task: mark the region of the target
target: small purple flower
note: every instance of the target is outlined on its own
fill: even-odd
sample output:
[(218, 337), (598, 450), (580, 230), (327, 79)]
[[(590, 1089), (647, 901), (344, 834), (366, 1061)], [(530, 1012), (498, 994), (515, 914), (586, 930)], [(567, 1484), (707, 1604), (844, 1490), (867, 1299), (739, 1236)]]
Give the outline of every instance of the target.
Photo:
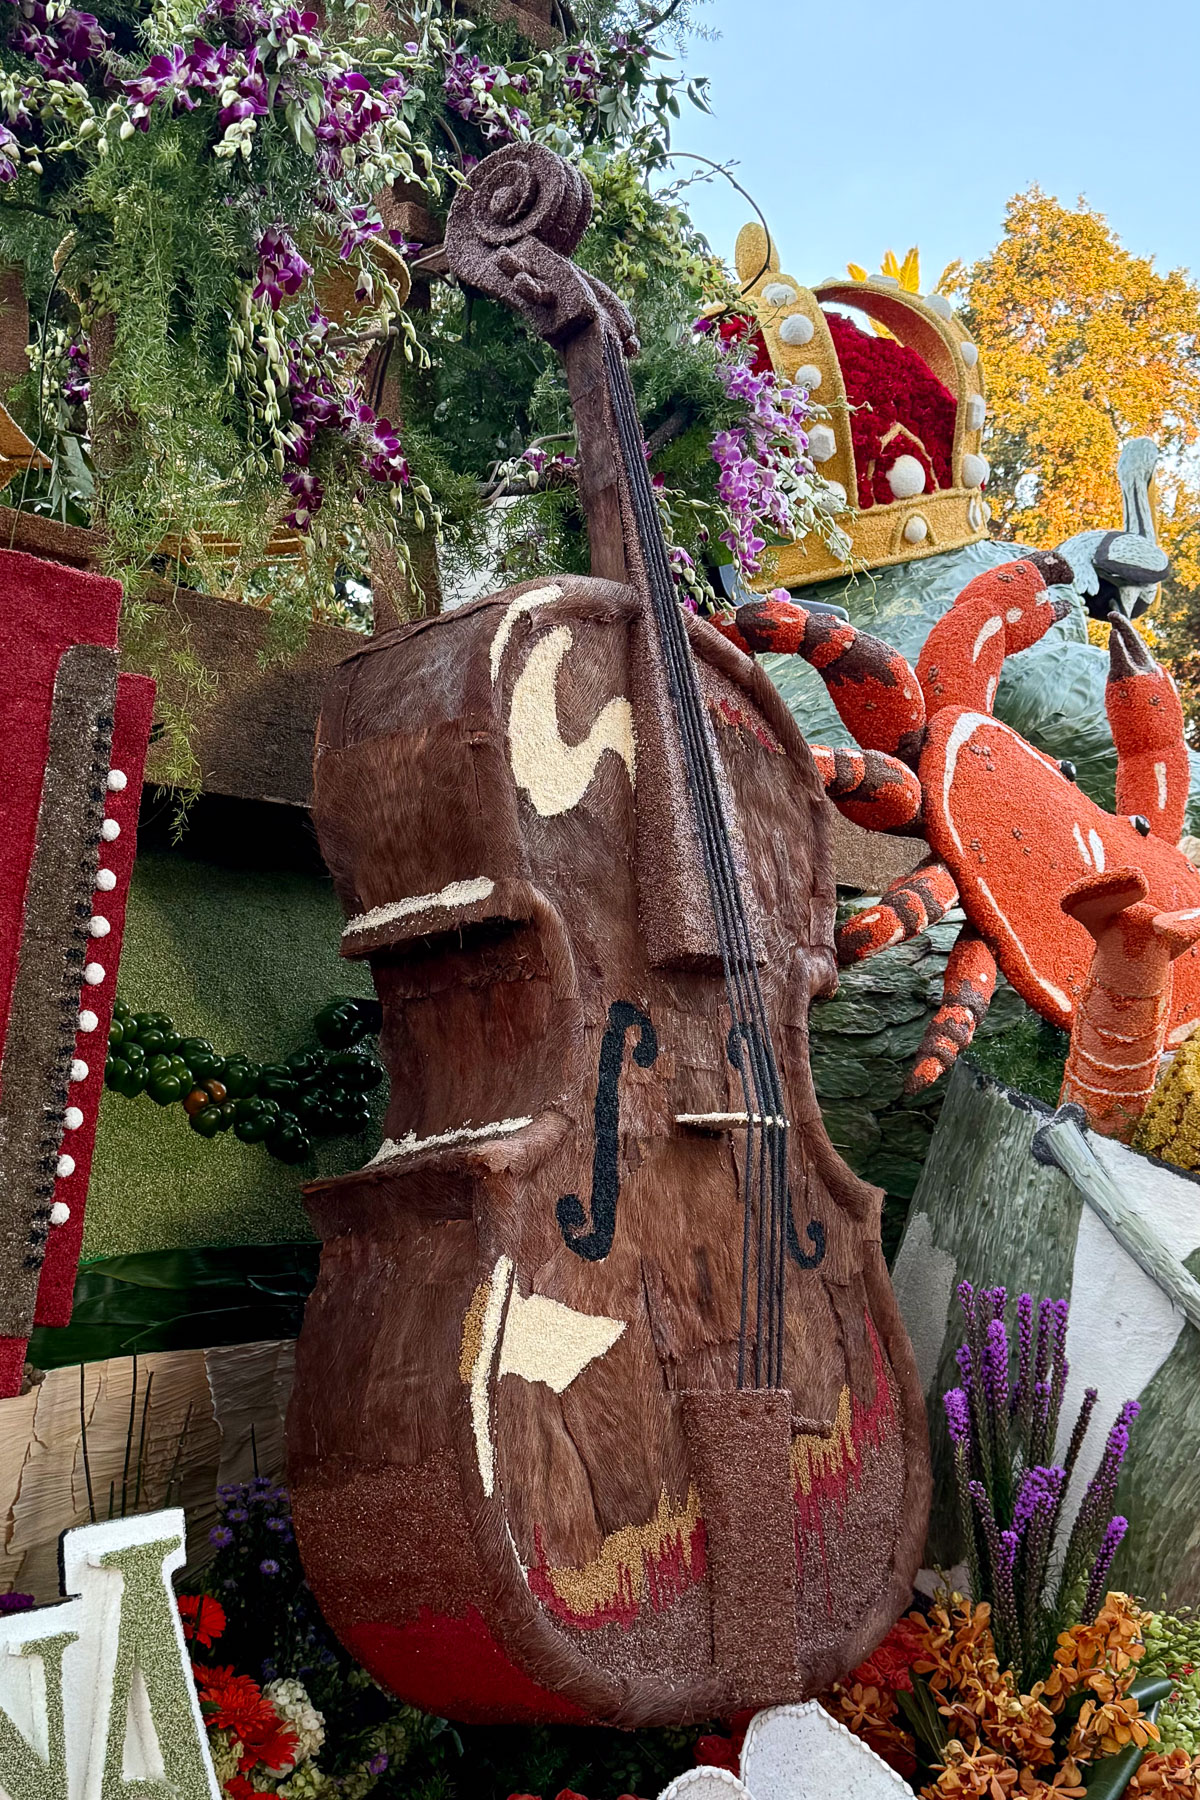
[(8, 183), (16, 179), (20, 172), (20, 143), (14, 133), (6, 126), (0, 123), (0, 182)]
[(209, 1535), (210, 1542), (218, 1548), (224, 1548), (233, 1543), (233, 1532), (223, 1525), (211, 1529)]
[(383, 1752), (378, 1752), (367, 1762), (367, 1772), (373, 1776), (380, 1776), (387, 1770), (389, 1763), (389, 1756)]
[(253, 293), (253, 299), (267, 298), (273, 310), (279, 310), (285, 294), (294, 297), (311, 271), (311, 266), (300, 254), (289, 234), (281, 226), (271, 226), (261, 234), (257, 247), (259, 259), (258, 281)]
[(34, 1595), (10, 1591), (0, 1595), (0, 1616), (24, 1612), (33, 1609), (36, 1603)]
[(268, 1558), (261, 1561), (259, 1565), (259, 1572), (266, 1576), (271, 1577), (279, 1573), (279, 1569), (280, 1565), (273, 1559)]
[(236, 83), (237, 98), (222, 107), (218, 117), (223, 130), (231, 124), (266, 115), (268, 111), (269, 86), (267, 77), (259, 62), (259, 54), (256, 46), (247, 59), (247, 72)]
[(239, 1523), (244, 1522), (248, 1519), (249, 1515), (247, 1511), (241, 1507), (228, 1509), (225, 1516), (228, 1520)]

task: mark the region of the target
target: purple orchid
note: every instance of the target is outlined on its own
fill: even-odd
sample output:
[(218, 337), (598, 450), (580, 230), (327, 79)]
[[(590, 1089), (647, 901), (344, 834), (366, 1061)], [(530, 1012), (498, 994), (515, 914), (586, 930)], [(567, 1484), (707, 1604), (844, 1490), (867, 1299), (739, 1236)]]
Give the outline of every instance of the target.
[(299, 292), (312, 267), (300, 254), (289, 234), (280, 226), (271, 226), (261, 234), (257, 248), (259, 260), (258, 282), (251, 296), (255, 299), (266, 298), (274, 311), (282, 305), (284, 295), (293, 296)]

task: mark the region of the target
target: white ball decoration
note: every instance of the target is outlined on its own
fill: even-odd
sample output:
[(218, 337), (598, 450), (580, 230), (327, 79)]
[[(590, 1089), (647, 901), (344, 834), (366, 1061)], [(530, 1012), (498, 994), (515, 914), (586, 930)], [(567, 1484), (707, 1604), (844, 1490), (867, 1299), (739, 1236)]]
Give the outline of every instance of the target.
[(953, 317), (953, 309), (948, 299), (943, 295), (934, 293), (925, 296), (925, 304), (941, 318), (948, 320)]
[(966, 453), (962, 459), (962, 476), (964, 484), (969, 488), (981, 487), (987, 479), (990, 472), (990, 465), (984, 456), (973, 453)]
[(822, 463), (833, 457), (837, 450), (836, 435), (829, 425), (819, 424), (811, 428), (808, 434), (808, 446), (811, 457), (816, 463)]
[(100, 834), (102, 840), (106, 842), (113, 842), (119, 837), (121, 829), (119, 822), (111, 818), (105, 818), (102, 824)]
[(783, 320), (779, 328), (780, 341), (790, 346), (803, 346), (810, 342), (814, 334), (815, 328), (813, 321), (804, 313), (793, 313)]
[(80, 1129), (84, 1121), (84, 1116), (80, 1108), (74, 1106), (70, 1106), (65, 1109), (64, 1120), (65, 1129), (72, 1131)]
[(916, 545), (925, 541), (928, 535), (929, 529), (927, 522), (920, 514), (913, 516), (906, 521), (903, 531), (904, 540), (909, 544)]
[(52, 1227), (58, 1227), (68, 1222), (71, 1216), (70, 1208), (65, 1202), (57, 1201), (50, 1207), (49, 1222)]
[(845, 487), (837, 481), (825, 481), (826, 493), (832, 503), (835, 510), (843, 509), (847, 503), (847, 495)]
[(98, 1015), (90, 1009), (84, 1009), (78, 1015), (78, 1030), (83, 1033), (91, 1033), (97, 1029), (99, 1022)]
[(111, 932), (111, 924), (109, 920), (99, 915), (93, 915), (89, 921), (89, 934), (95, 938), (103, 938)]
[(86, 984), (94, 986), (99, 985), (104, 981), (106, 973), (104, 966), (96, 962), (86, 964), (83, 974), (83, 978)]
[(107, 868), (102, 867), (97, 870), (95, 886), (99, 891), (110, 892), (115, 889), (117, 878), (115, 872)]
[(797, 298), (796, 289), (789, 284), (777, 281), (766, 284), (761, 291), (761, 297), (768, 304), (772, 306), (783, 306), (792, 304)]
[(792, 383), (796, 386), (814, 390), (820, 387), (823, 379), (821, 370), (812, 364), (800, 366), (791, 377)]
[(71, 1064), (69, 1080), (73, 1083), (80, 1083), (87, 1080), (89, 1073), (89, 1065), (82, 1058), (74, 1058)]
[(898, 288), (900, 283), (897, 277), (880, 273), (874, 278), (877, 283), (880, 284)]
[(971, 394), (966, 401), (966, 420), (967, 428), (972, 431), (979, 431), (985, 422), (987, 411), (986, 401), (981, 394)]
[(898, 500), (911, 498), (925, 491), (926, 483), (925, 471), (918, 460), (910, 455), (900, 455), (886, 472), (887, 481), (893, 495)]
[(128, 777), (122, 770), (113, 768), (109, 772), (106, 779), (107, 789), (112, 792), (123, 792), (128, 784)]
[(57, 1158), (56, 1167), (56, 1176), (61, 1179), (69, 1178), (74, 1172), (76, 1166), (74, 1157), (64, 1152)]
[(972, 341), (962, 341), (959, 346), (963, 361), (967, 368), (972, 369), (976, 366), (978, 359), (978, 348)]

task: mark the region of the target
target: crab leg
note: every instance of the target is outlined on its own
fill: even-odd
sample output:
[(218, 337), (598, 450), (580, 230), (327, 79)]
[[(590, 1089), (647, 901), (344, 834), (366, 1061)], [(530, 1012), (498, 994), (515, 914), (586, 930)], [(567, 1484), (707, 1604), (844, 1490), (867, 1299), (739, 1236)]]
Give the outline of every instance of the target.
[(851, 750), (814, 745), (809, 746), (829, 799), (851, 821), (872, 830), (919, 835), (922, 791), (916, 774), (896, 758), (876, 750)]
[(1161, 914), (1147, 900), (1148, 882), (1139, 868), (1121, 868), (1085, 878), (1067, 890), (1060, 903), (1064, 911), (1085, 926), (1095, 941), (1093, 959), (1074, 1022), (1059, 1105), (1073, 1101), (1082, 1106), (1093, 1129), (1104, 1135), (1127, 1139), (1154, 1087), (1170, 1011), (1171, 962), (1200, 939), (1200, 908)]
[(908, 875), (891, 884), (877, 905), (855, 914), (840, 927), (835, 938), (838, 961), (844, 965), (853, 964), (920, 933), (930, 925), (937, 923), (958, 900), (958, 891), (950, 872), (943, 863), (931, 858)]
[(945, 971), (942, 1002), (925, 1031), (918, 1053), (906, 1082), (905, 1093), (920, 1093), (951, 1068), (960, 1053), (968, 1047), (980, 1022), (986, 1014), (995, 990), (997, 971), (994, 955), (970, 924), (964, 926), (951, 951)]
[(929, 634), (915, 669), (929, 716), (949, 705), (990, 714), (1005, 658), (1036, 643), (1055, 621), (1067, 615), (1070, 602), (1047, 592), (1051, 584), (1071, 583), (1071, 570), (1064, 560), (1051, 552), (1032, 552), (1026, 557), (986, 571), (969, 582)]
[(1116, 812), (1145, 818), (1156, 836), (1176, 845), (1184, 827), (1191, 772), (1185, 745), (1183, 711), (1172, 679), (1157, 663), (1131, 623), (1114, 611), (1110, 615), (1110, 671), (1106, 687), (1106, 709), (1118, 754)]
[(881, 640), (828, 613), (816, 613), (787, 600), (770, 599), (742, 604), (732, 621), (716, 621), (723, 634), (749, 652), (797, 653), (810, 663), (821, 676), (842, 719), (858, 743), (865, 748), (880, 750), (912, 764), (919, 752), (925, 721), (925, 706), (914, 673), (905, 658)]

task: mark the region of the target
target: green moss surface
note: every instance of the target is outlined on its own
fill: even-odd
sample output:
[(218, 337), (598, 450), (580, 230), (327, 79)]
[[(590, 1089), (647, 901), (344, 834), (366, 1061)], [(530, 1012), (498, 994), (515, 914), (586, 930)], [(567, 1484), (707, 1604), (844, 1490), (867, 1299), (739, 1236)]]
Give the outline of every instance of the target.
[[(337, 954), (342, 917), (328, 878), (315, 868), (246, 866), (254, 822), (243, 817), (230, 823), (238, 841), (221, 861), (190, 855), (191, 832), (180, 849), (140, 846), (132, 883), (118, 990), (131, 1009), (169, 1013), (181, 1034), (207, 1037), (220, 1054), (240, 1049), (256, 1060), (278, 1060), (313, 1040), (311, 1019), (334, 994), (371, 994), (367, 967), (343, 961)], [(302, 1183), (316, 1175), (361, 1166), (380, 1142), (378, 1121), (362, 1136), (320, 1142), (313, 1163), (290, 1167), (228, 1133), (207, 1141), (191, 1131), (181, 1106), (159, 1108), (144, 1095), (133, 1101), (106, 1090), (101, 1108), (86, 1219), (84, 1258), (184, 1247), (292, 1242), (312, 1236), (299, 1196)], [(222, 845), (207, 833), (202, 846), (221, 859)], [(379, 1089), (375, 1109), (381, 1114), (387, 1088)]]

